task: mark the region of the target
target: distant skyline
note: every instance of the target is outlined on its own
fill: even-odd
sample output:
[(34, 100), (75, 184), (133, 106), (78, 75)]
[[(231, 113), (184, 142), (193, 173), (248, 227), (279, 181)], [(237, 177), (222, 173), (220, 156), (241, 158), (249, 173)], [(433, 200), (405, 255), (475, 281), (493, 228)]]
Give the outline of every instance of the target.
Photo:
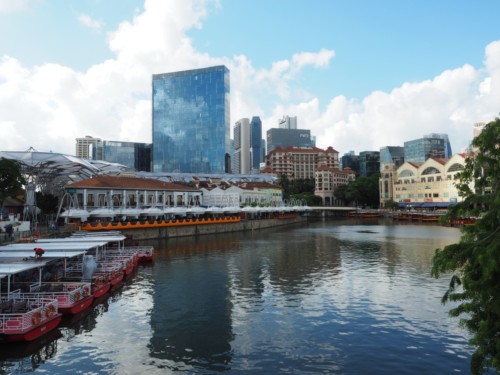
[(39, 151), (51, 151), (75, 155), (75, 139), (87, 135), (113, 141), (152, 142), (151, 105), (152, 75), (224, 64), (229, 68), (231, 76), (231, 129), (238, 119), (259, 116), (262, 121), (263, 139), (268, 128), (278, 128), (278, 120), (285, 115), (297, 116), (298, 128), (310, 130), (320, 148), (331, 146), (341, 153), (377, 150), (385, 146), (403, 146), (404, 142), (432, 133), (447, 133), (454, 153), (463, 151), (472, 139), (474, 123), (491, 121), (500, 114), (500, 29), (498, 25), (499, 1), (433, 0), (342, 1), (336, 0), (252, 0), (0, 0), (0, 151), (23, 151), (32, 147)]

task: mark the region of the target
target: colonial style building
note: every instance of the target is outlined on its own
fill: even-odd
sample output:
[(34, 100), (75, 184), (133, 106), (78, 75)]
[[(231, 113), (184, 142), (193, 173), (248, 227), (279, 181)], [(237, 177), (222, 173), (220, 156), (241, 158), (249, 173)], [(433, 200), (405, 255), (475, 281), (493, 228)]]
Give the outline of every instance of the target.
[(111, 216), (122, 216), (128, 209), (135, 209), (141, 211), (152, 208), (160, 208), (178, 206), (186, 207), (201, 204), (202, 198), (202, 192), (196, 188), (153, 179), (103, 175), (69, 184), (65, 188), (65, 209), (80, 209), (88, 212), (88, 216), (103, 216), (103, 209), (108, 209)]
[(337, 206), (342, 205), (342, 201), (336, 198), (334, 194), (336, 188), (342, 185), (346, 185), (351, 181), (355, 181), (355, 172), (349, 168), (342, 170), (335, 168), (324, 166), (317, 167), (315, 174), (315, 195), (321, 197), (323, 206)]
[(277, 147), (267, 155), (267, 165), (275, 175), (279, 176), (286, 175), (290, 180), (305, 179), (314, 179), (316, 170), (321, 166), (325, 166), (333, 168), (339, 168), (338, 152), (331, 147), (329, 147), (325, 150), (315, 147)]
[(433, 208), (440, 207), (444, 207), (462, 200), (458, 193), (454, 182), (455, 176), (458, 172), (462, 171), (465, 165), (466, 154), (455, 154), (450, 159), (438, 158), (429, 158), (424, 163), (408, 162), (403, 163), (397, 170), (397, 176), (393, 186), (393, 192), (394, 200), (404, 206), (415, 206)]
[(228, 187), (224, 189), (220, 187), (210, 187), (201, 188), (203, 195), (202, 205), (207, 206), (238, 207), (246, 205), (250, 205), (254, 203), (259, 205), (272, 206), (281, 206), (283, 203), (282, 194), (282, 190), (280, 186), (263, 182), (247, 182)]

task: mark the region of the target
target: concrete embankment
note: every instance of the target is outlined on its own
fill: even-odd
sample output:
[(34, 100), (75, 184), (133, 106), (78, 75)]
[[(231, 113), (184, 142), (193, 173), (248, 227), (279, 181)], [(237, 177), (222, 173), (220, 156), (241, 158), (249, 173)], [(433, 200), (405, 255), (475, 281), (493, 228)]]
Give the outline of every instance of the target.
[(135, 240), (143, 240), (191, 236), (195, 236), (221, 233), (258, 230), (267, 228), (276, 227), (293, 224), (298, 224), (306, 222), (306, 218), (298, 216), (294, 218), (246, 220), (235, 223), (230, 223), (203, 225), (197, 225), (173, 227), (148, 228), (140, 229), (126, 229), (121, 231), (124, 235), (129, 236)]

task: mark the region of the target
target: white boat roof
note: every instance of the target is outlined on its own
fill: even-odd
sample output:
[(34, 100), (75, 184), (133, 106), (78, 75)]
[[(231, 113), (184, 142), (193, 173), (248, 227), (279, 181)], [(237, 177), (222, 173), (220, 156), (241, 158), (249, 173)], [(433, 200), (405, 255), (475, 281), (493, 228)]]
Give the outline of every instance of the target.
[(45, 243), (41, 244), (35, 243), (19, 243), (0, 246), (0, 251), (5, 250), (29, 250), (33, 253), (34, 248), (39, 247), (46, 251), (56, 251), (67, 250), (65, 251), (77, 250), (86, 251), (107, 245), (109, 241), (98, 241), (94, 242), (90, 241), (81, 240), (77, 242), (59, 243)]
[[(19, 261), (34, 259), (34, 251), (14, 250), (0, 250), (0, 264), (7, 263), (12, 263), (12, 260)], [(68, 258), (83, 255), (87, 252), (80, 250), (72, 250), (70, 251), (55, 251), (45, 252), (42, 256), (41, 260), (47, 259), (54, 260), (54, 258)], [(35, 260), (38, 262), (40, 260)]]
[(64, 238), (44, 239), (38, 239), (34, 242), (39, 243), (64, 243), (87, 242), (118, 242), (123, 241), (127, 238), (123, 235), (119, 236), (78, 236), (72, 237), (74, 236)]
[(0, 277), (3, 277), (20, 273), (25, 271), (42, 267), (47, 263), (42, 261), (35, 262), (29, 263), (30, 262), (8, 263), (0, 263)]

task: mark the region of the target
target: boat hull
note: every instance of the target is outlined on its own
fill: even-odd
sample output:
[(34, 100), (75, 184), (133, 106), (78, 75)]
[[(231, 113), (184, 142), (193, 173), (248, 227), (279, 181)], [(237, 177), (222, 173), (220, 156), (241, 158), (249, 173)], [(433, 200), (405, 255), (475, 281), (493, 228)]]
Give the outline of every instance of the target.
[(98, 298), (105, 294), (110, 290), (111, 286), (110, 282), (105, 284), (103, 284), (100, 286), (95, 288), (92, 292), (94, 299)]
[(85, 297), (71, 305), (67, 306), (60, 306), (58, 311), (65, 315), (72, 315), (77, 314), (82, 311), (84, 310), (92, 304), (94, 296), (92, 295), (88, 295), (90, 296)]
[(62, 317), (62, 313), (57, 313), (52, 317), (35, 326), (30, 327), (25, 330), (6, 330), (2, 333), (0, 333), (0, 344), (16, 342), (26, 342), (33, 341), (47, 333), (55, 329), (60, 324)]

